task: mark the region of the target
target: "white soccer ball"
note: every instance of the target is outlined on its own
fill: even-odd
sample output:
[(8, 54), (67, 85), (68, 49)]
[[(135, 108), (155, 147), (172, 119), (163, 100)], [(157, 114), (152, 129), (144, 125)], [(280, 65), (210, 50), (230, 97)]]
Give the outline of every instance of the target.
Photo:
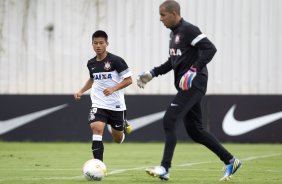
[(92, 159), (87, 161), (86, 161), (83, 166), (83, 174), (86, 179), (90, 181), (94, 181), (92, 180), (98, 181), (103, 180), (101, 179), (107, 175), (107, 171), (106, 166), (101, 160), (96, 159)]

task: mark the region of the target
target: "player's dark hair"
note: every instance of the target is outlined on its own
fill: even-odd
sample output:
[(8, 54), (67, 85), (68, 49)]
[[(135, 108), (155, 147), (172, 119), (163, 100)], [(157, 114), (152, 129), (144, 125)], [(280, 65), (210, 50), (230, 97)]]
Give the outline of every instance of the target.
[(167, 0), (160, 5), (160, 6), (164, 6), (165, 8), (168, 12), (172, 12), (175, 11), (179, 16), (180, 14), (180, 7), (179, 3), (173, 0)]
[(106, 32), (101, 30), (97, 30), (97, 31), (93, 33), (92, 37), (92, 41), (95, 39), (93, 38), (97, 38), (100, 37), (105, 38), (106, 42), (108, 41), (108, 36)]

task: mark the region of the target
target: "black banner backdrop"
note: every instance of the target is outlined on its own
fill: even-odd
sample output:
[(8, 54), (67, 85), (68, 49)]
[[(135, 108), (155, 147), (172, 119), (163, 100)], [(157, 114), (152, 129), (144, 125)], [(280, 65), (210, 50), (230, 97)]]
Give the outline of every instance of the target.
[[(240, 96), (228, 95), (214, 95), (212, 96), (208, 96), (208, 104), (207, 109), (209, 130), (215, 134), (219, 140), (231, 142), (268, 143), (282, 143), (282, 95), (244, 95)], [(225, 124), (225, 128), (223, 128), (223, 124)]]
[[(88, 95), (84, 95), (80, 102), (74, 102), (72, 95), (0, 95), (0, 140), (13, 141), (91, 141), (91, 132), (87, 121), (89, 109), (91, 105), (90, 99)], [(217, 136), (220, 141), (227, 142), (269, 142), (282, 143), (282, 95), (207, 95), (203, 100), (204, 127)], [(126, 100), (128, 110), (126, 115), (133, 126), (133, 132), (127, 137), (127, 141), (138, 141), (142, 142), (151, 141), (163, 141), (164, 137), (164, 133), (162, 127), (162, 116), (173, 98), (173, 95), (127, 95)], [(186, 133), (181, 122), (178, 128), (178, 140), (184, 141), (191, 140)], [(112, 141), (112, 138), (107, 128), (102, 139), (106, 141)]]
[[(2, 95), (0, 98), (0, 140), (15, 141), (29, 140), (32, 141), (88, 141), (92, 139), (92, 135), (88, 123), (88, 115), (91, 104), (89, 95), (84, 95), (79, 102), (74, 101), (72, 95)], [(127, 112), (127, 116), (129, 120), (142, 117), (163, 111), (164, 111), (169, 104), (173, 96), (155, 96), (149, 95), (147, 96), (126, 96)], [(163, 132), (162, 131), (161, 117), (146, 126), (135, 130), (127, 137), (127, 141), (163, 141)], [(50, 114), (41, 115), (32, 121), (28, 121), (25, 117), (28, 115), (34, 116), (35, 115), (30, 113), (38, 113), (38, 111), (47, 110), (53, 110), (52, 108), (61, 108), (59, 109), (54, 109)], [(19, 118), (18, 120), (23, 121), (28, 123), (18, 127), (11, 125), (14, 118)], [(112, 141), (112, 137), (108, 130), (106, 129), (103, 136), (103, 140), (108, 141)], [(185, 135), (185, 140), (187, 140), (187, 136), (180, 127), (179, 139), (182, 139)], [(10, 131), (3, 131), (3, 125), (12, 126)]]

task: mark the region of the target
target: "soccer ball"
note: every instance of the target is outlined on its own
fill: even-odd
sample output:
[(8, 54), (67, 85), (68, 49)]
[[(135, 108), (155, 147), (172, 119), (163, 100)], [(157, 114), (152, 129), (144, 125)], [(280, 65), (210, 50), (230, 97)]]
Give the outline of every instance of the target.
[(101, 160), (96, 159), (93, 159), (86, 161), (83, 166), (83, 174), (86, 179), (90, 181), (94, 181), (92, 180), (98, 181), (102, 180), (103, 177), (107, 175), (107, 171), (106, 166)]

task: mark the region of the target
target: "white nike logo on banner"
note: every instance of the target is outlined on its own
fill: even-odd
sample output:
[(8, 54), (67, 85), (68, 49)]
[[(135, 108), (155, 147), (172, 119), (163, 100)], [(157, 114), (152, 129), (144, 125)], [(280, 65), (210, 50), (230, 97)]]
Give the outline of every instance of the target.
[(42, 117), (59, 110), (67, 106), (67, 104), (64, 104), (62, 105), (50, 108), (32, 113), (24, 115), (18, 117), (3, 121), (0, 121), (0, 135), (8, 132), (19, 127), (37, 119)]
[[(165, 111), (162, 111), (160, 112), (147, 115), (137, 118), (129, 120), (128, 121), (131, 126), (132, 130), (131, 130), (132, 132), (144, 127), (157, 121), (163, 118), (163, 117), (165, 113)], [(110, 133), (111, 131), (111, 127), (109, 124), (107, 127), (109, 131)]]
[(234, 113), (236, 106), (237, 105), (233, 105), (227, 113), (224, 118), (222, 128), (223, 126), (223, 131), (228, 135), (232, 136), (236, 136), (244, 134), (254, 130), (271, 123), (282, 118), (282, 111), (280, 112), (274, 113), (267, 115), (255, 118), (249, 120), (239, 121), (234, 118)]

